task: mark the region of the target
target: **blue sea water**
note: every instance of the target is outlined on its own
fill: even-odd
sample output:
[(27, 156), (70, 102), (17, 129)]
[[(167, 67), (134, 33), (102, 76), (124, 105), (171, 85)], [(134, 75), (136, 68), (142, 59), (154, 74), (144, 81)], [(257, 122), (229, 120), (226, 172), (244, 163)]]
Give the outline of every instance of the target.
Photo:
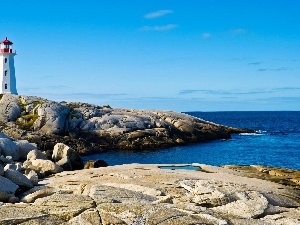
[(187, 112), (187, 114), (213, 122), (229, 126), (254, 129), (258, 132), (254, 133), (232, 135), (232, 139), (226, 140), (219, 140), (202, 143), (156, 150), (139, 152), (129, 151), (112, 151), (83, 157), (83, 160), (96, 159), (103, 159), (110, 165), (117, 165), (131, 163), (155, 164), (196, 163), (200, 163), (214, 165), (222, 165), (231, 164), (250, 165), (255, 164), (296, 169), (300, 170), (300, 112), (296, 111), (274, 111), (270, 112)]

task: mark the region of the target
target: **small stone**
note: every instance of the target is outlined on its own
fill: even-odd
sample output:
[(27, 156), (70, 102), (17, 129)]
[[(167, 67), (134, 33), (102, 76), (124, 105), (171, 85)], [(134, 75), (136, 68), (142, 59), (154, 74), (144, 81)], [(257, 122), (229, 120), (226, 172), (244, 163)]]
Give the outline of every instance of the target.
[(84, 168), (85, 169), (94, 168), (105, 167), (109, 166), (108, 163), (107, 163), (103, 160), (90, 160), (86, 162)]
[(8, 200), (9, 203), (14, 203), (12, 204), (20, 202), (18, 197), (12, 196), (14, 197), (10, 197)]

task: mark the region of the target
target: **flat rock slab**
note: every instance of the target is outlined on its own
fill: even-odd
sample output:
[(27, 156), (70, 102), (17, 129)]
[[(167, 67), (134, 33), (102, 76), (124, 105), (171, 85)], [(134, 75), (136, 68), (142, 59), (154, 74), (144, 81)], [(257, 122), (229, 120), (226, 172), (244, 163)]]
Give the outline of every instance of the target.
[[(165, 170), (158, 168), (163, 165), (152, 165), (131, 164), (116, 166), (63, 172), (47, 178), (38, 183), (51, 191), (50, 195), (38, 194), (32, 199), (31, 204), (22, 203), (13, 205), (7, 204), (0, 205), (0, 224), (100, 224), (161, 225), (216, 224), (220, 225), (233, 224), (300, 224), (300, 205), (295, 196), (299, 196), (299, 191), (283, 185), (260, 179), (247, 177), (244, 173), (225, 168), (196, 164), (192, 165), (201, 167), (201, 171), (173, 170)], [(14, 223), (9, 223), (10, 219)], [(34, 194), (30, 191), (30, 195)]]

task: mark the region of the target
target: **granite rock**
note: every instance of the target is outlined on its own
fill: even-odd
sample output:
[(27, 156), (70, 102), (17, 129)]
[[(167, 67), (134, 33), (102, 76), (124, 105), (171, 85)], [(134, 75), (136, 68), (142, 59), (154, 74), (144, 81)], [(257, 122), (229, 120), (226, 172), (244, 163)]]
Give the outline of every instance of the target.
[[(2, 127), (2, 132), (18, 139), (28, 140), (30, 142), (36, 142), (39, 150), (49, 150), (49, 144), (54, 145), (61, 142), (66, 144), (80, 153), (90, 153), (100, 151), (104, 149), (150, 149), (174, 146), (223, 138), (230, 138), (232, 133), (247, 132), (254, 132), (247, 129), (239, 129), (223, 126), (181, 113), (168, 111), (148, 110), (141, 110), (121, 109), (84, 103), (72, 102), (68, 103), (64, 102), (59, 103), (34, 96), (19, 96), (15, 102), (21, 108), (21, 113), (16, 120), (6, 124), (8, 126)], [(23, 157), (29, 149), (25, 149), (21, 156)], [(6, 111), (2, 114), (7, 117)]]
[(50, 160), (36, 159), (35, 160), (27, 161), (24, 162), (23, 165), (26, 168), (38, 171), (43, 173), (47, 175), (58, 173), (62, 172), (63, 170), (61, 167)]
[(15, 170), (9, 169), (7, 169), (4, 173), (4, 177), (5, 177), (10, 180), (14, 183), (20, 186), (32, 188), (33, 186), (32, 182), (24, 175), (20, 172)]
[(4, 94), (1, 99), (0, 102), (0, 121), (5, 123), (6, 122), (15, 121), (21, 114), (21, 108), (19, 104), (19, 100), (17, 95), (9, 94)]
[(19, 160), (20, 156), (19, 155), (19, 149), (16, 143), (10, 139), (6, 138), (0, 138), (0, 151), (2, 155), (7, 156), (11, 156), (13, 160)]
[(52, 156), (52, 160), (55, 162), (65, 170), (72, 170), (83, 169), (83, 163), (78, 153), (73, 149), (66, 145), (62, 143), (57, 143), (54, 147), (54, 148)]

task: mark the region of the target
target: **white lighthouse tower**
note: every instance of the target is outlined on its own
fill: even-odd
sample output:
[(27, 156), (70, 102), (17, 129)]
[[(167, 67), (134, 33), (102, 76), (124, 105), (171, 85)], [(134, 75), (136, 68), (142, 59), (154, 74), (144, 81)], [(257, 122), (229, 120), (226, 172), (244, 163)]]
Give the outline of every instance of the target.
[(17, 94), (16, 83), (15, 71), (14, 62), (14, 57), (17, 53), (12, 51), (12, 45), (13, 43), (6, 38), (4, 41), (0, 42), (0, 93), (6, 93)]

